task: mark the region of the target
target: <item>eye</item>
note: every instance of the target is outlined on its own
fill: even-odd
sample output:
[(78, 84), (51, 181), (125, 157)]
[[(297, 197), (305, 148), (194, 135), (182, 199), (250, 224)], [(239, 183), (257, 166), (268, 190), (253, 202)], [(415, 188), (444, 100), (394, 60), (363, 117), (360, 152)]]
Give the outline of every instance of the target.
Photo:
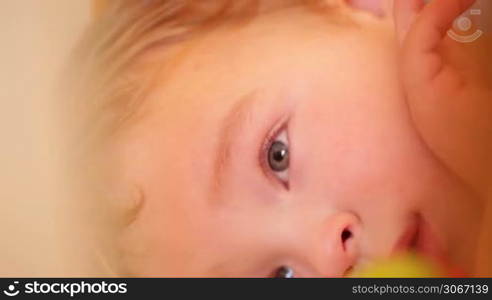
[(268, 149), (267, 154), (267, 159), (268, 165), (270, 169), (275, 175), (275, 176), (285, 184), (287, 184), (289, 178), (288, 173), (290, 156), (286, 130), (283, 130), (273, 138)]
[(293, 269), (287, 266), (282, 266), (275, 271), (274, 276), (276, 278), (294, 278), (294, 273)]

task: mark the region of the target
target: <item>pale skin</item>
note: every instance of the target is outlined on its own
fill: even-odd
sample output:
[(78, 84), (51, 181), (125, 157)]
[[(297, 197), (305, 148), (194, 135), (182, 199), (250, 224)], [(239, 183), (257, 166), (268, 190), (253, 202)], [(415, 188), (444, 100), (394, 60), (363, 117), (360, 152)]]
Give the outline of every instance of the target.
[[(439, 251), (418, 249), (425, 255), (436, 255), (467, 273), (473, 272), (481, 212), (483, 205), (476, 193), (433, 152), (414, 123), (406, 101), (406, 92), (399, 80), (398, 46), (389, 20), (373, 18), (357, 11), (343, 11), (350, 17), (339, 24), (328, 23), (324, 17), (300, 8), (292, 8), (261, 16), (240, 27), (222, 27), (166, 50), (166, 59), (172, 58), (173, 63), (164, 67), (143, 106), (138, 122), (118, 134), (114, 141), (113, 156), (122, 183), (138, 187), (143, 197), (141, 209), (122, 234), (120, 241), (127, 273), (140, 276), (273, 276), (280, 266), (289, 266), (298, 277), (343, 276), (377, 258), (394, 254), (402, 237), (418, 216), (425, 221), (427, 230), (435, 241), (418, 246), (422, 248), (439, 248)], [(271, 141), (282, 141), (289, 149), (289, 169), (276, 173), (266, 162)], [(155, 65), (163, 60), (163, 54), (157, 48), (143, 59), (142, 64)]]

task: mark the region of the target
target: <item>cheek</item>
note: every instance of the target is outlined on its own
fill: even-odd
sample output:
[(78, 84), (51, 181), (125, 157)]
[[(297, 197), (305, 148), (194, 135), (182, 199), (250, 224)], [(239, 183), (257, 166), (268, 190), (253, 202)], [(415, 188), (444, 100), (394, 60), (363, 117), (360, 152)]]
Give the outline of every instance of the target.
[[(387, 207), (395, 210), (404, 203), (409, 207), (413, 205), (419, 194), (424, 192), (424, 184), (421, 180), (427, 173), (432, 172), (433, 162), (410, 125), (404, 112), (398, 105), (385, 105), (381, 99), (362, 101), (345, 99), (341, 101), (318, 100), (302, 105), (296, 113), (292, 126), (294, 168), (298, 171), (292, 171), (295, 181), (307, 193), (317, 193), (318, 197), (339, 202), (344, 199), (339, 205), (347, 205), (347, 201), (354, 205), (362, 206), (370, 210), (382, 210)], [(374, 200), (378, 202), (376, 207)]]

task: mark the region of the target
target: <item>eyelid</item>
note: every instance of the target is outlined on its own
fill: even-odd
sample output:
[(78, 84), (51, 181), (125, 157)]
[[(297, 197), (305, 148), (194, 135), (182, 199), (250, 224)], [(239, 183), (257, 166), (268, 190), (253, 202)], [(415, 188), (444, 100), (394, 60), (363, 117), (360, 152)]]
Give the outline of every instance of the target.
[[(268, 152), (270, 148), (273, 143), (278, 137), (282, 136), (282, 141), (286, 143), (289, 147), (290, 158), (292, 158), (289, 139), (289, 133), (288, 128), (289, 118), (283, 118), (279, 121), (275, 123), (277, 124), (269, 132), (265, 138), (262, 146), (260, 150), (260, 157), (259, 159), (261, 168), (266, 177), (270, 180), (274, 181), (278, 185), (287, 190), (289, 190), (289, 182), (282, 180), (275, 176), (269, 166), (268, 161)], [(285, 134), (282, 133), (285, 132)]]

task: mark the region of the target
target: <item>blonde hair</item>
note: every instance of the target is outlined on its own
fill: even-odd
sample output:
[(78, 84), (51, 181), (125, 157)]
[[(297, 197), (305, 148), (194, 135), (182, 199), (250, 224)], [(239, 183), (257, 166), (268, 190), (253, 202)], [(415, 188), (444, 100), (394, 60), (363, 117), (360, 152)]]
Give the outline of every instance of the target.
[(152, 80), (159, 66), (155, 67), (155, 72), (138, 72), (138, 58), (151, 49), (156, 48), (163, 49), (222, 24), (239, 25), (252, 20), (254, 16), (264, 12), (302, 4), (315, 12), (320, 12), (337, 7), (340, 0), (175, 0), (116, 0), (107, 2), (105, 9), (88, 29), (74, 53), (71, 66), (72, 71), (71, 80), (76, 83), (78, 88), (73, 89), (77, 95), (83, 95), (83, 99), (78, 98), (72, 104), (76, 115), (80, 116), (82, 123), (89, 126), (84, 129), (84, 133), (89, 128), (100, 133), (112, 132), (131, 118), (137, 111), (151, 85)]
[[(303, 5), (315, 12), (320, 12), (337, 7), (338, 0), (166, 0), (112, 0), (85, 33), (74, 52), (67, 73), (65, 93), (66, 112), (69, 131), (73, 131), (72, 138), (74, 147), (68, 151), (75, 152), (76, 169), (86, 181), (82, 188), (82, 202), (90, 204), (86, 208), (92, 216), (91, 225), (104, 234), (97, 240), (105, 240), (107, 244), (97, 248), (98, 258), (106, 267), (106, 272), (114, 275), (122, 271), (117, 266), (120, 254), (115, 250), (110, 237), (115, 235), (115, 225), (126, 224), (119, 219), (132, 219), (131, 212), (138, 209), (138, 201), (131, 199), (129, 207), (116, 203), (119, 199), (105, 190), (106, 173), (110, 167), (104, 166), (105, 162), (103, 148), (109, 136), (133, 119), (152, 84), (152, 80), (160, 66), (155, 66), (155, 71), (139, 70), (139, 58), (149, 50), (155, 48), (162, 49), (226, 23), (237, 27), (252, 20), (257, 14), (296, 5)], [(138, 198), (138, 191), (129, 191), (134, 195)]]

